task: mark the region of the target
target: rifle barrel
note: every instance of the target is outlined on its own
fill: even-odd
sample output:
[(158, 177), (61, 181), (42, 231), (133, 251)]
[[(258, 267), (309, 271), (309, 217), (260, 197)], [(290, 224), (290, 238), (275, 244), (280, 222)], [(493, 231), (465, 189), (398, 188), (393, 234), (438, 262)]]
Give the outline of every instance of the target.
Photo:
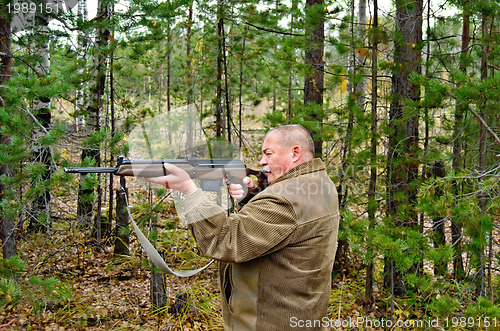
[(64, 168), (64, 172), (67, 173), (78, 173), (82, 174), (97, 173), (115, 173), (118, 169), (118, 167), (76, 167), (72, 168)]

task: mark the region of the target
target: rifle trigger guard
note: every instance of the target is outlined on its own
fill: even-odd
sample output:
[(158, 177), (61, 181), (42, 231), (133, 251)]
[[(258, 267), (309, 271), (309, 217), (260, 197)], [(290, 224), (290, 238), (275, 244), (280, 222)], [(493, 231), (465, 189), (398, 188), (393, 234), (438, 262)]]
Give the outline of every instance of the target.
[(223, 170), (223, 174), (226, 184), (226, 185), (230, 185), (232, 182), (233, 176), (232, 176), (223, 169), (222, 172)]

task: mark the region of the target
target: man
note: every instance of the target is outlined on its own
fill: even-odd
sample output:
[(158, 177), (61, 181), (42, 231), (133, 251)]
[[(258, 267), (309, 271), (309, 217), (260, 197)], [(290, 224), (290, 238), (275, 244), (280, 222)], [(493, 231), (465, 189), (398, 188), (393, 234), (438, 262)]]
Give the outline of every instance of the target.
[[(314, 145), (307, 129), (297, 125), (288, 125), (269, 130), (264, 141), (260, 163), (267, 175), (269, 186), (255, 196), (236, 213), (229, 216), (222, 208), (210, 202), (184, 171), (172, 165), (164, 165), (171, 174), (149, 180), (180, 192), (187, 196), (181, 203), (180, 209), (187, 219), (197, 243), (206, 256), (219, 260), (224, 326), (226, 330), (259, 330), (263, 331), (296, 329), (321, 330), (325, 328), (327, 308), (331, 290), (331, 272), (335, 255), (339, 221), (337, 192), (320, 159), (314, 158)], [(230, 184), (230, 193), (235, 198), (243, 197), (242, 185)], [(246, 177), (244, 183), (250, 187), (254, 184)]]

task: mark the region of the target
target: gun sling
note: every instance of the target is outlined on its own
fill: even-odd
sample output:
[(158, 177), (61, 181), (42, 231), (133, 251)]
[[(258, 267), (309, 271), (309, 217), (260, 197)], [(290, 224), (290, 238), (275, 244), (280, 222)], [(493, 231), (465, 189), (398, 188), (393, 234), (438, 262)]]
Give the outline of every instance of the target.
[(167, 265), (154, 246), (153, 246), (142, 232), (135, 222), (133, 218), (129, 207), (128, 200), (127, 196), (125, 194), (126, 207), (129, 218), (132, 224), (137, 237), (141, 245), (153, 264), (154, 265), (163, 272), (166, 273), (172, 274), (178, 277), (184, 278), (193, 276), (209, 267), (215, 260), (211, 260), (208, 264), (200, 268), (192, 270), (180, 270), (176, 271), (172, 269)]

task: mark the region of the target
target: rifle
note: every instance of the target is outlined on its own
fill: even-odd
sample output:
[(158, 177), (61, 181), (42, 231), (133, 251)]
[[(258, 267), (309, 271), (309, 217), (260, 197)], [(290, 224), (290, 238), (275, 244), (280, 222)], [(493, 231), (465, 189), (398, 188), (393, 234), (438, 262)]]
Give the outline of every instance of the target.
[[(163, 165), (166, 163), (172, 164), (186, 171), (192, 179), (200, 179), (200, 185), (203, 190), (208, 191), (217, 191), (222, 184), (222, 180), (226, 179), (233, 183), (241, 183), (244, 177), (249, 176), (254, 176), (258, 179), (256, 187), (250, 190), (252, 196), (264, 189), (268, 184), (266, 174), (261, 170), (255, 170), (248, 168), (240, 159), (200, 159), (194, 158), (174, 159), (152, 160), (128, 160), (120, 156), (116, 167), (82, 167), (64, 168), (64, 173), (77, 173), (81, 174), (100, 173), (109, 173), (118, 176), (153, 177), (167, 176), (169, 173)], [(246, 185), (242, 186), (246, 189)]]
[[(235, 183), (242, 183), (243, 178), (247, 176), (256, 176), (258, 183), (254, 188), (247, 190), (246, 185), (242, 184), (243, 187), (247, 192), (246, 196), (238, 202), (240, 205), (244, 204), (268, 185), (267, 177), (263, 171), (250, 169), (240, 159), (201, 159), (193, 158), (162, 160), (127, 160), (122, 157), (118, 157), (117, 167), (84, 167), (64, 168), (64, 173), (78, 173), (84, 175), (92, 173), (107, 173), (119, 176), (156, 177), (168, 175), (169, 173), (164, 166), (165, 163), (172, 164), (186, 171), (192, 179), (200, 179), (200, 185), (203, 190), (217, 192), (225, 179)], [(135, 222), (128, 206), (128, 200), (125, 194), (127, 212), (139, 241), (154, 265), (164, 272), (173, 274), (179, 277), (190, 277), (206, 269), (213, 261), (200, 268), (193, 270), (184, 270), (176, 271), (171, 269), (144, 235)]]
[[(193, 158), (162, 160), (127, 160), (120, 156), (116, 167), (82, 167), (64, 168), (64, 173), (76, 173), (84, 175), (94, 173), (107, 173), (119, 176), (154, 177), (164, 176), (170, 174), (163, 165), (166, 163), (172, 164), (186, 171), (192, 179), (200, 179), (201, 189), (208, 191), (219, 191), (224, 179), (237, 183), (242, 182), (243, 178), (251, 175), (257, 177), (258, 182), (257, 186), (247, 191), (246, 196), (238, 203), (243, 204), (245, 203), (267, 186), (267, 177), (263, 171), (250, 169), (240, 159), (201, 159)], [(142, 246), (154, 265), (164, 272), (173, 274), (179, 277), (190, 277), (206, 269), (213, 261), (200, 268), (193, 270), (172, 270), (164, 261), (152, 244), (149, 242), (135, 222), (129, 209), (127, 196), (125, 194), (127, 212), (139, 241)], [(245, 190), (247, 190), (246, 185), (242, 185)]]

